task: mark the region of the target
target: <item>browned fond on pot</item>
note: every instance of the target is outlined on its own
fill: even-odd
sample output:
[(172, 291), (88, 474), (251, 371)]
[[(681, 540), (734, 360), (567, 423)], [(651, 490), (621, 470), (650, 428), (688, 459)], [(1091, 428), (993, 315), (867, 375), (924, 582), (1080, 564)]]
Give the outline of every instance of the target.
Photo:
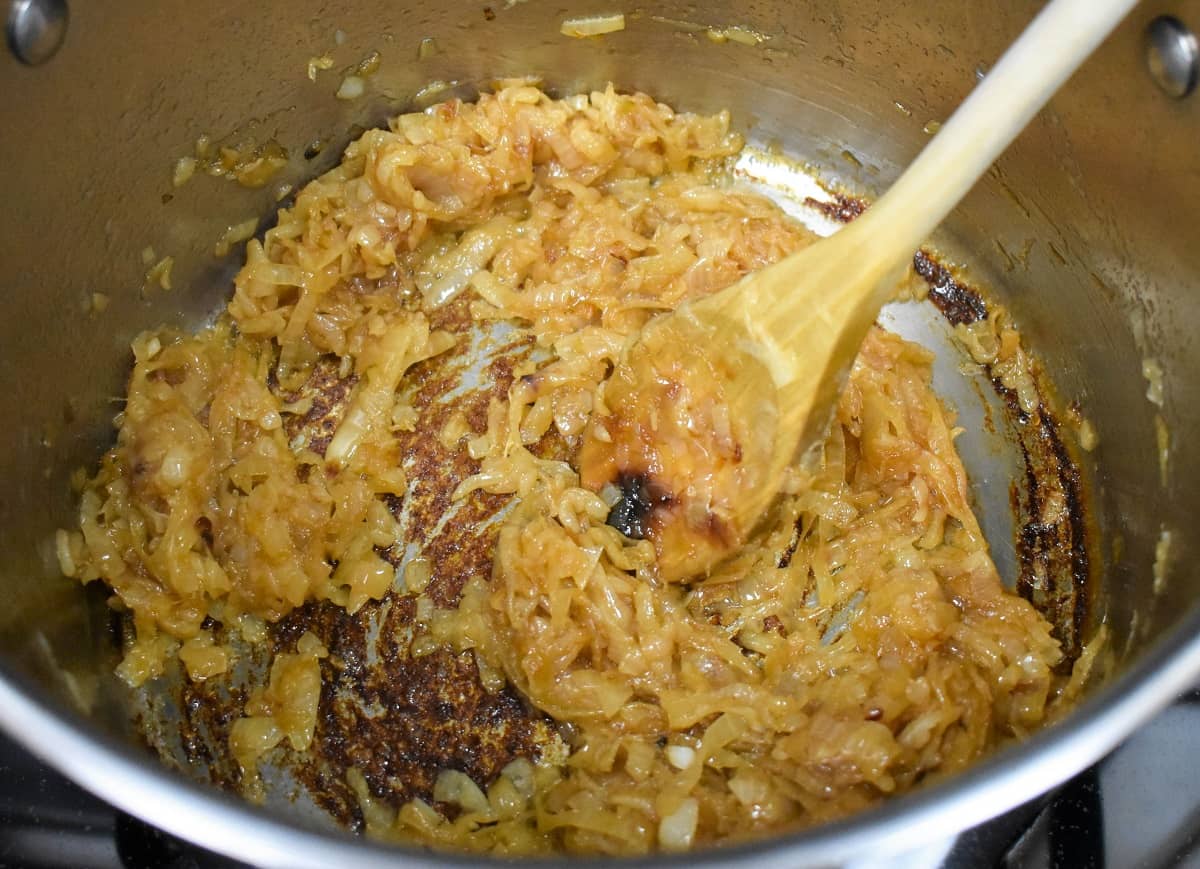
[[(493, 694), (481, 685), (473, 654), (441, 650), (415, 658), (409, 648), (417, 617), (416, 595), (393, 591), (382, 601), (369, 603), (353, 615), (328, 602), (313, 602), (294, 611), (270, 628), (270, 652), (292, 651), (305, 630), (314, 633), (331, 652), (322, 662), (322, 694), (312, 750), (295, 761), (290, 771), (318, 805), (352, 828), (362, 823), (357, 801), (344, 780), (345, 769), (357, 767), (376, 796), (400, 803), (414, 797), (429, 799), (439, 771), (458, 768), (480, 782), (489, 782), (515, 757), (535, 758), (544, 750), (561, 744), (552, 722), (508, 689)], [(473, 576), (489, 576), (498, 518), (510, 497), (477, 492), (457, 506), (452, 520), (438, 527), (452, 508), (451, 494), (459, 482), (479, 470), (464, 448), (448, 449), (438, 435), (449, 419), (460, 412), (474, 431), (484, 431), (490, 398), (507, 394), (515, 367), (530, 354), (531, 341), (517, 339), (489, 345), (478, 388), (463, 389), (467, 365), (460, 354), (444, 354), (419, 365), (408, 375), (418, 419), (412, 431), (399, 433), (402, 463), (411, 483), (407, 496), (388, 503), (404, 528), (404, 537), (382, 555), (399, 567), (407, 547), (417, 547), (432, 569), (425, 593), (437, 607), (455, 607), (464, 583)], [(175, 671), (165, 687), (181, 714), (176, 733), (161, 714), (163, 697), (140, 691), (138, 724), (148, 742), (167, 760), (205, 774), (214, 784), (237, 790), (242, 778), (226, 749), (230, 728), (240, 715), (251, 679), (236, 675), (237, 688), (227, 689), (225, 679), (194, 684)], [(345, 411), (355, 376), (339, 377), (336, 359), (320, 363), (304, 387), (288, 399), (312, 398), (311, 410), (288, 431), (322, 456)], [(466, 300), (458, 300), (435, 314), (433, 326), (465, 337), (472, 327)], [(548, 437), (539, 447), (543, 455), (562, 454), (567, 446)], [(237, 641), (221, 628), (218, 638)], [(267, 667), (270, 657), (251, 666)]]

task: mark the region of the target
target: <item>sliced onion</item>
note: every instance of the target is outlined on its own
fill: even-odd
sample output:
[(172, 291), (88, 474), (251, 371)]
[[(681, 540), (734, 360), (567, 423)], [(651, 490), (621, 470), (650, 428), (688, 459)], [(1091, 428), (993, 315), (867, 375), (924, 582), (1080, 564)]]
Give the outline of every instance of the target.
[(687, 850), (692, 846), (697, 825), (699, 805), (695, 798), (687, 798), (682, 801), (676, 810), (662, 819), (659, 826), (658, 837), (660, 846), (667, 850)]
[(590, 16), (566, 19), (561, 24), (561, 34), (575, 38), (582, 38), (596, 36), (625, 30), (625, 17), (623, 13)]
[(365, 90), (365, 82), (362, 77), (355, 75), (349, 75), (343, 79), (339, 88), (335, 95), (337, 99), (346, 100), (353, 100), (362, 96)]
[(436, 780), (433, 792), (434, 801), (448, 803), (460, 806), (464, 811), (486, 813), (490, 811), (490, 804), (486, 796), (476, 783), (463, 772), (456, 770), (443, 770)]
[(665, 750), (667, 760), (677, 769), (684, 770), (691, 766), (695, 759), (696, 754), (695, 750), (687, 746), (681, 745), (669, 745)]

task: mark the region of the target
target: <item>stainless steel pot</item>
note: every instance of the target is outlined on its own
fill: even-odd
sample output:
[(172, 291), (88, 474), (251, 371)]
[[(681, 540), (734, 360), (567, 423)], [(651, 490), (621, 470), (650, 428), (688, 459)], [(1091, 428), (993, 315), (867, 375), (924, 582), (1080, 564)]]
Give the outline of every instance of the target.
[[(169, 772), (135, 746), (113, 681), (108, 626), (92, 597), (58, 575), (52, 534), (72, 520), (71, 472), (92, 463), (107, 441), (132, 335), (163, 322), (193, 327), (216, 309), (234, 264), (211, 256), (213, 243), (231, 222), (274, 212), (274, 186), (252, 191), (217, 183), (171, 187), (172, 165), (201, 134), (279, 140), (294, 155), (278, 180), (298, 183), (333, 164), (354, 125), (374, 125), (439, 79), (468, 94), (495, 77), (536, 74), (560, 92), (613, 83), (695, 111), (730, 107), (751, 141), (774, 144), (852, 190), (878, 191), (920, 150), (928, 123), (945, 117), (1038, 8), (1035, 2), (904, 0), (703, 3), (657, 0), (634, 8), (592, 0), (550, 6), (525, 0), (446, 4), (269, 2), (246, 6), (131, 1), (117, 5), (76, 4), (59, 53), (39, 67), (0, 56), (0, 177), (6, 197), (0, 241), (5, 286), (0, 331), (0, 412), (8, 439), (0, 457), (0, 521), (7, 606), (0, 613), (0, 724), (26, 746), (105, 799), (177, 835), (264, 866), (371, 865), (436, 862), (426, 854), (389, 850), (251, 807)], [(1200, 1), (1148, 0), (1035, 122), (949, 220), (945, 241), (990, 276), (1068, 402), (1076, 401), (1101, 437), (1082, 469), (1095, 503), (1095, 596), (1111, 631), (1116, 673), (1067, 719), (962, 775), (835, 826), (686, 860), (787, 866), (840, 863), (917, 849), (1025, 802), (1097, 759), (1200, 675), (1200, 577), (1192, 518), (1200, 509), (1199, 387), (1200, 247), (1194, 236), (1200, 217), (1200, 102), (1168, 95), (1147, 69), (1145, 32), (1164, 13), (1200, 27)], [(363, 99), (335, 100), (336, 77), (311, 81), (303, 74), (309, 58), (335, 48), (341, 63), (378, 49), (383, 62)], [(558, 33), (564, 15), (628, 12), (627, 29), (602, 40), (570, 41)], [(1195, 40), (1180, 39), (1155, 67), (1160, 81), (1185, 91)], [(145, 247), (175, 255), (174, 290), (143, 292)], [(771, 37), (763, 44), (713, 43), (697, 25), (743, 26)], [(1142, 359), (1155, 358), (1166, 372), (1163, 407), (1147, 401)], [(1159, 466), (1158, 428), (1169, 433), (1165, 470)], [(22, 0), (14, 9), (54, 9), (59, 4)], [(20, 44), (35, 58), (53, 40)], [(106, 312), (94, 311), (93, 292), (110, 297)]]

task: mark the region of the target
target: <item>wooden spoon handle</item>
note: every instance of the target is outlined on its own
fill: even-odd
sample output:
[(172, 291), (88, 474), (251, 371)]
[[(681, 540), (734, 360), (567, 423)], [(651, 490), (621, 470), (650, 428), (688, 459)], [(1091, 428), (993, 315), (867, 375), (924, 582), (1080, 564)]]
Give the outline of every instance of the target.
[(813, 380), (812, 362), (819, 359), (826, 374), (838, 382), (837, 373), (848, 364), (880, 307), (890, 299), (901, 271), (914, 253), (1036, 113), (1122, 19), (1138, 0), (1052, 0), (1013, 44), (892, 187), (859, 218), (830, 237), (755, 274), (727, 294), (718, 294), (703, 304), (742, 323), (742, 330), (762, 346), (760, 354), (780, 386), (802, 379)]
[(864, 215), (878, 246), (874, 253), (882, 260), (895, 262), (908, 257), (931, 233), (1052, 96), (1136, 4), (1138, 0), (1052, 0), (1005, 53), (888, 192)]

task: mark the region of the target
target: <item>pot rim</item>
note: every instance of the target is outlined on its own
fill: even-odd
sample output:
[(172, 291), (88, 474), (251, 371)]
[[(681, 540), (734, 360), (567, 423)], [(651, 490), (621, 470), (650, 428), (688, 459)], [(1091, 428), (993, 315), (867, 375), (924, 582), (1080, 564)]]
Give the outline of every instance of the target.
[[(873, 864), (950, 838), (1035, 798), (1093, 764), (1195, 683), (1200, 674), (1200, 610), (1196, 610), (1134, 665), (1085, 700), (1062, 721), (1032, 736), (1027, 742), (1004, 749), (958, 775), (841, 821), (790, 834), (725, 848), (616, 861), (624, 865), (675, 865), (785, 867), (840, 864), (867, 856)], [(287, 867), (366, 866), (479, 866), (480, 858), (381, 844), (340, 831), (320, 832), (175, 773), (151, 756), (89, 725), (79, 714), (46, 697), (8, 664), (0, 661), (0, 728), (44, 762), (110, 804), (175, 836), (221, 854), (260, 866)], [(598, 865), (615, 861), (587, 858), (571, 862)], [(534, 858), (522, 862), (551, 862)]]

